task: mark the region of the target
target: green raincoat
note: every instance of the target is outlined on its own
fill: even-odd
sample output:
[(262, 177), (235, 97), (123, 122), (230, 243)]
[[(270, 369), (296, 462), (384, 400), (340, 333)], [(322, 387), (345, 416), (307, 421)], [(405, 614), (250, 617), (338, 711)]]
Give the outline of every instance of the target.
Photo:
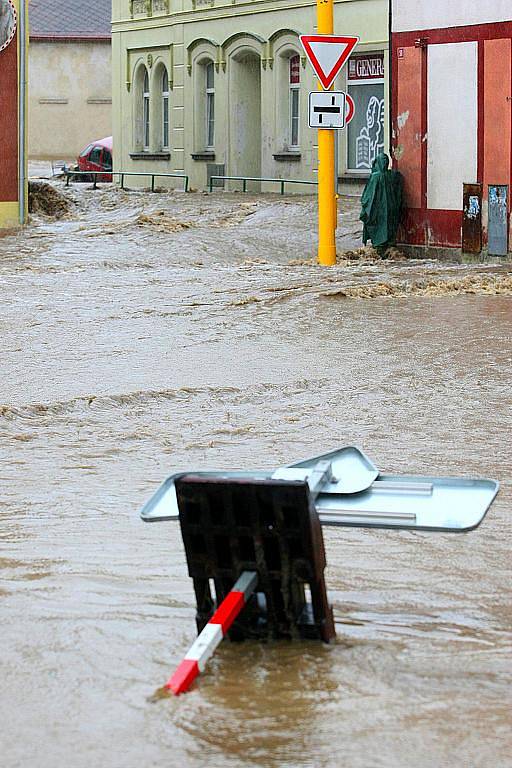
[(389, 164), (389, 157), (382, 153), (377, 157), (373, 163), (371, 175), (365, 187), (361, 200), (362, 206), (360, 218), (364, 225), (363, 230), (363, 242), (365, 246), (369, 239), (375, 248), (383, 249), (395, 243), (402, 210), (402, 175), (396, 171), (388, 170)]

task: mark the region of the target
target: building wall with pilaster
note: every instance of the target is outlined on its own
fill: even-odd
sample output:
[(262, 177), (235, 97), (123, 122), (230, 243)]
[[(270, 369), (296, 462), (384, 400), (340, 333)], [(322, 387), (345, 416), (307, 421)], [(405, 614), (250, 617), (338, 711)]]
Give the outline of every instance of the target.
[[(193, 188), (206, 188), (208, 168), (219, 166), (226, 174), (316, 180), (317, 158), (317, 134), (307, 124), (308, 93), (317, 87), (316, 79), (301, 50), (298, 35), (316, 32), (316, 3), (293, 0), (255, 0), (247, 2), (216, 0), (113, 0), (113, 78), (114, 164), (117, 169), (138, 171), (188, 173)], [(335, 34), (356, 34), (362, 39), (356, 53), (384, 56), (383, 73), (387, 72), (388, 38), (388, 3), (384, 0), (338, 0), (335, 4)], [(298, 54), (300, 58), (300, 137), (298, 146), (291, 148), (289, 140), (288, 87), (289, 57)], [(215, 146), (208, 149), (204, 137), (204, 63), (213, 62), (215, 73)], [(168, 151), (162, 148), (160, 124), (161, 113), (159, 89), (164, 65), (169, 72), (170, 141)], [(148, 73), (150, 84), (149, 146), (142, 146), (139, 121), (143, 96), (141, 77), (145, 67)], [(368, 175), (369, 167), (347, 169), (347, 132), (339, 135), (339, 174), (364, 178)], [(379, 144), (380, 148), (388, 148), (388, 77), (379, 85), (384, 116)], [(346, 68), (336, 81), (336, 88), (346, 90), (348, 74)], [(301, 186), (296, 191), (311, 191), (311, 187)], [(264, 185), (263, 189), (277, 189), (275, 185)]]

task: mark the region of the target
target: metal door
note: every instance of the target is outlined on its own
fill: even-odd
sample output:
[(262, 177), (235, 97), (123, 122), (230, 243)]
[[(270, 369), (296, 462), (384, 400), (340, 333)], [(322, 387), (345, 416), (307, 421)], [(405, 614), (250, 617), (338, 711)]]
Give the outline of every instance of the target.
[(488, 191), (489, 211), (488, 238), (488, 249), (489, 255), (502, 256), (506, 256), (508, 252), (508, 186), (504, 185), (489, 185)]
[(463, 191), (463, 213), (462, 236), (462, 249), (463, 253), (478, 254), (482, 251), (482, 184), (464, 184)]

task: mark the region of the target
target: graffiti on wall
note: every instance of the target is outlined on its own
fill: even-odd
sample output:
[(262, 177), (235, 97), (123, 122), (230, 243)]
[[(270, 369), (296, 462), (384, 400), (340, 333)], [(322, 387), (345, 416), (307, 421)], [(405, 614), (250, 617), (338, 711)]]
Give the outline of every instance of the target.
[(366, 124), (361, 129), (359, 134), (356, 139), (356, 145), (357, 169), (371, 169), (373, 162), (380, 153), (384, 151), (384, 99), (380, 99), (373, 95), (369, 100), (366, 115)]

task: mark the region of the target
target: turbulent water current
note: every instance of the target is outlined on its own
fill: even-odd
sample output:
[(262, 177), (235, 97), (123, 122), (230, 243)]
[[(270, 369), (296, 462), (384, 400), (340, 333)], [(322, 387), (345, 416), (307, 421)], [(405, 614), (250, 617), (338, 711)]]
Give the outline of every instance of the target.
[[(330, 270), (315, 265), (316, 212), (313, 199), (271, 196), (131, 193), (78, 185), (67, 191), (69, 211), (59, 220), (38, 215), (23, 232), (0, 237), (1, 363), (0, 426), (0, 764), (5, 768), (298, 767), (403, 768), (504, 768), (512, 765), (511, 506), (512, 269), (510, 263), (455, 264), (394, 258), (383, 262), (360, 248), (357, 201), (340, 199), (339, 264)], [(177, 524), (144, 525), (139, 509), (168, 474), (186, 468), (268, 469), (345, 445), (360, 445), (383, 472), (493, 477), (503, 485), (481, 528), (467, 535), (325, 528), (326, 578), (338, 636), (334, 645), (272, 643), (223, 644), (191, 694), (178, 698), (153, 697), (194, 640), (195, 604)]]

